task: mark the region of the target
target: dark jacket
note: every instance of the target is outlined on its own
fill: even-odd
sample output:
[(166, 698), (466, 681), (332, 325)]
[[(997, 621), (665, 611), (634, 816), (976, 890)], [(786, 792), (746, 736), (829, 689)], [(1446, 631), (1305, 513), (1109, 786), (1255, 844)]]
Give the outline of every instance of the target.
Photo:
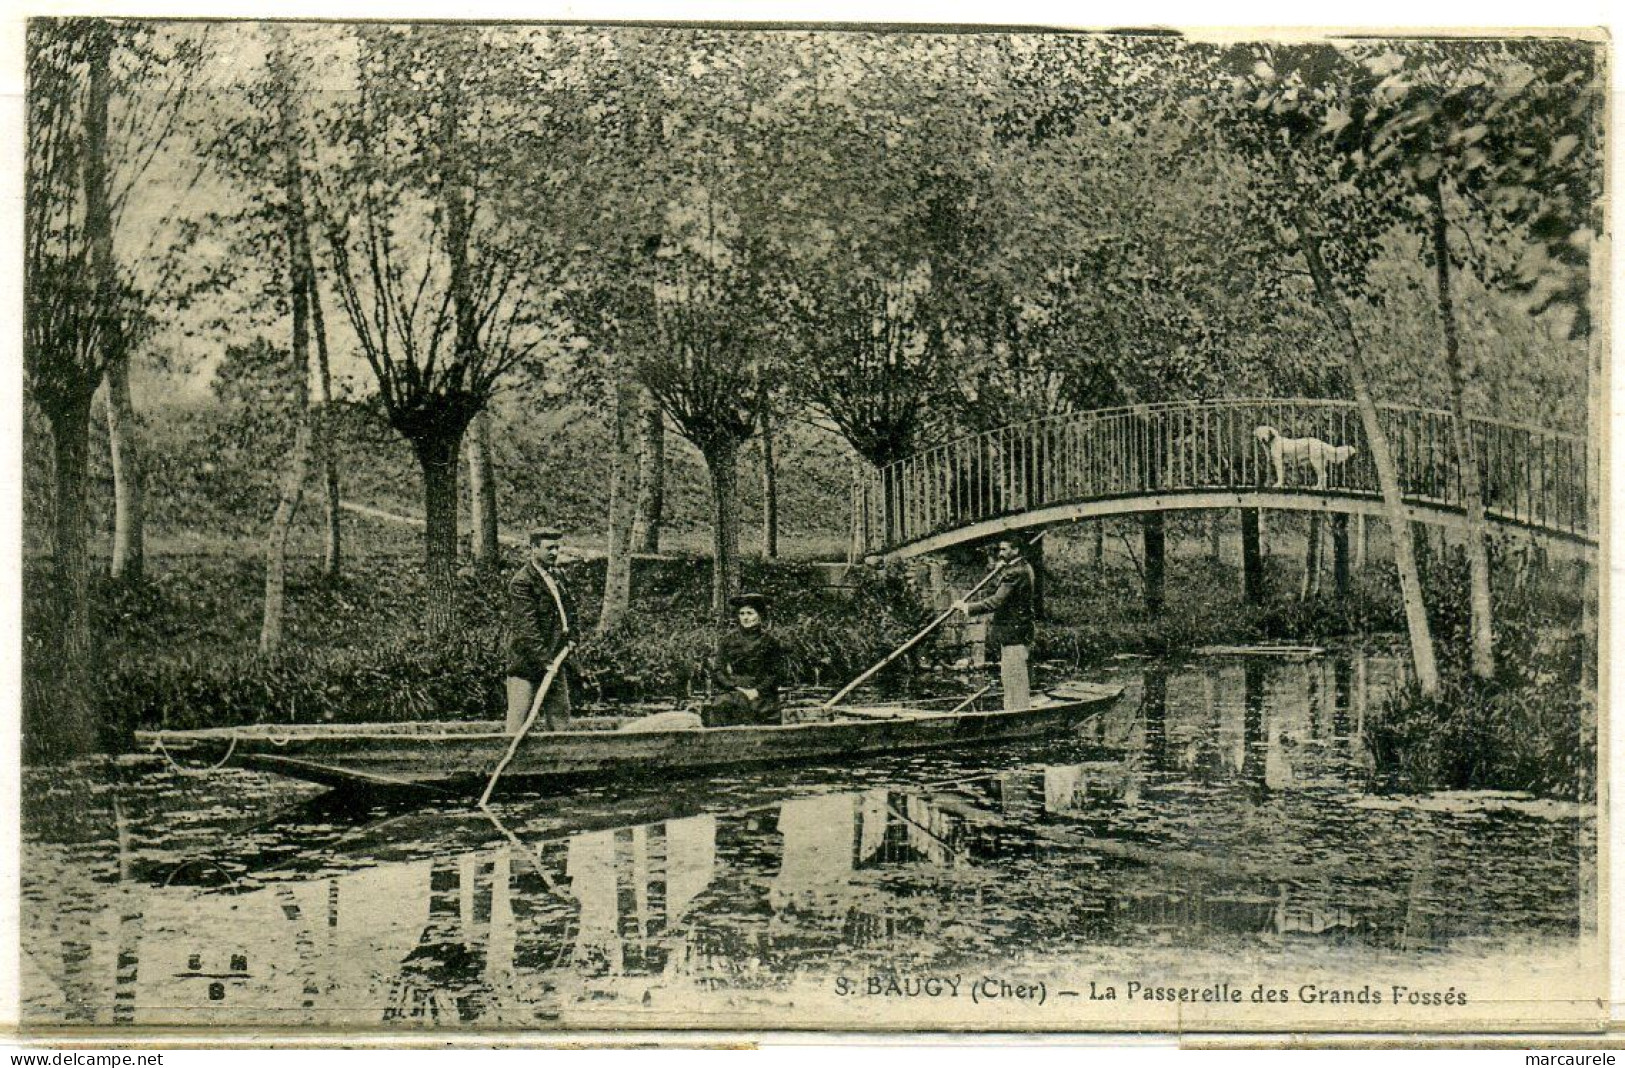
[(548, 665), (574, 630), (577, 622), (575, 605), (557, 571), (549, 572), (560, 598), (555, 600), (546, 580), (534, 564), (527, 562), (512, 578), (508, 587), (507, 620), (507, 675), (538, 682), (545, 676)]
[(734, 628), (720, 639), (712, 674), (713, 683), (725, 690), (747, 688), (759, 691), (758, 707), (776, 707), (786, 675), (786, 667), (783, 647), (775, 637), (760, 628), (750, 631)]
[(987, 640), (991, 646), (1029, 645), (1033, 642), (1035, 625), (1034, 594), (1035, 577), (1030, 565), (1024, 560), (1019, 559), (1006, 566), (993, 593), (982, 599), (967, 603), (969, 614), (993, 613)]

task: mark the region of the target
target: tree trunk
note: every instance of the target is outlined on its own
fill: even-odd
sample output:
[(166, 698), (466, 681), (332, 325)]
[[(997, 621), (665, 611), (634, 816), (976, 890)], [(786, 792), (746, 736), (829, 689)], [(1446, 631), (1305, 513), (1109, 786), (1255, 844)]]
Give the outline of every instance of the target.
[(712, 597), (713, 612), (719, 624), (725, 623), (728, 616), (728, 599), (734, 593), (739, 537), (739, 521), (737, 495), (737, 464), (738, 442), (731, 438), (721, 438), (709, 444), (703, 451), (711, 482), (713, 498), (713, 543), (714, 547)]
[(659, 405), (646, 399), (639, 443), (639, 493), (638, 508), (633, 537), (637, 552), (652, 555), (659, 554), (661, 529), (663, 522), (665, 479), (665, 438), (664, 415)]
[(770, 406), (764, 398), (759, 408), (759, 423), (761, 435), (761, 454), (763, 489), (763, 556), (768, 559), (778, 558), (778, 491), (773, 431), (773, 416)]
[(1216, 564), (1222, 563), (1222, 522), (1224, 513), (1220, 511), (1210, 511), (1208, 515), (1209, 555), (1211, 561)]
[(46, 675), (55, 679), (55, 686), (42, 695), (47, 707), (33, 708), (27, 728), (34, 737), (27, 748), (47, 759), (64, 759), (88, 754), (97, 748), (97, 722), (90, 681), (93, 641), (90, 624), (88, 519), (87, 505), (90, 399), (88, 394), (56, 411), (47, 411), (53, 447), (54, 471), (53, 559), (54, 567), (55, 631), (49, 654), (52, 663)]
[(1437, 694), (1439, 682), (1431, 633), (1400, 489), (1397, 470), (1366, 378), (1363, 355), (1350, 318), (1321, 257), (1318, 240), (1310, 226), (1307, 212), (1300, 211), (1297, 221), (1299, 235), (1320, 302), (1345, 348), (1346, 366), (1382, 492), (1399, 580), (1417, 681), (1423, 695)]
[(115, 518), (110, 572), (113, 579), (139, 583), (144, 571), (144, 499), (142, 469), (136, 433), (136, 423), (129, 385), (129, 360), (126, 353), (107, 363), (107, 418), (115, 498)]
[(297, 425), (292, 452), (289, 456), (278, 505), (272, 520), (266, 546), (266, 572), (262, 626), (259, 638), (259, 649), (262, 654), (272, 655), (280, 651), (284, 616), (287, 550), (290, 527), (302, 497), (303, 484), (307, 474), (312, 435), (311, 421), (303, 418)]
[(1477, 456), (1466, 406), (1467, 369), (1461, 354), (1451, 288), (1451, 271), (1441, 174), (1436, 176), (1429, 189), (1434, 210), (1431, 218), (1439, 316), (1445, 344), (1446, 366), (1449, 378), (1454, 444), (1459, 467), (1469, 573), (1471, 617), (1471, 668), (1475, 676), (1487, 680), (1494, 676), (1495, 664), (1487, 534)]
[(312, 262), (310, 273), (310, 308), (317, 360), (316, 393), (313, 422), (314, 444), (321, 466), (324, 491), (325, 535), (324, 539), (323, 572), (329, 578), (337, 578), (342, 571), (341, 491), (332, 394), (328, 343), (317, 275)]
[[(449, 634), (456, 622), (454, 581), (458, 543), (458, 461), (469, 420), (481, 414), (477, 406), (459, 422), (454, 419), (428, 428), (415, 444), (424, 474), (425, 502), (425, 564), (429, 600), (426, 623), (429, 635)], [(473, 367), (481, 342), (470, 249), (473, 217), (465, 187), (464, 159), (456, 151), (463, 98), (460, 84), (454, 84), (441, 101), (439, 138), (442, 148), (437, 176), (445, 225), (445, 244), (448, 258), (447, 289), (455, 332), (453, 351), (456, 365)], [(451, 413), (442, 413), (439, 418), (446, 421)], [(495, 533), (493, 515), (491, 533)]]
[(1308, 518), (1308, 528), (1306, 542), (1305, 563), (1299, 593), (1299, 600), (1306, 600), (1319, 593), (1320, 587), (1322, 526), (1322, 515), (1317, 512), (1311, 512)]
[(292, 364), (290, 376), (294, 402), (291, 409), (297, 422), (294, 442), (277, 507), (267, 536), (265, 591), (259, 647), (262, 654), (276, 654), (281, 646), (285, 594), (287, 546), (291, 524), (299, 506), (307, 470), (315, 414), (308, 403), (311, 359), (309, 299), (312, 287), (311, 270), (312, 262), (296, 133), (295, 96), (284, 66), (284, 57), (279, 47), (271, 58), (272, 69), (279, 83), (279, 120), (284, 166), (284, 185), (287, 202), (285, 219), (292, 321)]
[(1104, 570), (1105, 519), (1098, 519), (1090, 524), (1092, 540), (1091, 553), (1093, 568), (1097, 574)]
[[(91, 753), (97, 747), (97, 724), (90, 682), (93, 642), (90, 624), (87, 495), (90, 405), (101, 371), (77, 366), (78, 354), (64, 351), (55, 357), (74, 366), (75, 381), (44, 410), (51, 427), (55, 481), (53, 547), (57, 631), (51, 648), (53, 691), (42, 695), (48, 706), (33, 709), (38, 742), (29, 747), (47, 759), (63, 759)], [(84, 157), (80, 172), (85, 203), (84, 236), (93, 291), (94, 345), (104, 369), (119, 355), (122, 328), (106, 160), (112, 30), (103, 20), (90, 20), (84, 121)]]
[(1145, 560), (1144, 593), (1146, 611), (1152, 618), (1161, 617), (1165, 604), (1166, 534), (1166, 518), (1163, 512), (1152, 511), (1143, 516), (1143, 543)]
[(466, 443), (469, 478), (472, 554), (477, 566), (488, 569), (497, 568), (500, 557), (495, 476), (489, 441), (489, 412), (481, 412), (471, 422)]
[(634, 376), (630, 356), (622, 353), (616, 357), (615, 402), (613, 433), (613, 464), (610, 488), (607, 540), (607, 559), (602, 608), (598, 625), (599, 633), (606, 633), (615, 627), (629, 611), (632, 583), (632, 558), (634, 550), (634, 526), (639, 498), (639, 480), (638, 432), (643, 412), (642, 393)]
[(417, 439), (413, 444), (423, 477), (425, 509), (425, 572), (428, 601), (425, 621), (427, 633), (433, 637), (445, 636), (456, 624), (455, 575), (458, 534), (458, 475), (461, 427), (454, 432), (441, 426), (438, 433)]
[(1240, 513), (1243, 570), (1243, 589), (1246, 602), (1252, 605), (1260, 605), (1264, 602), (1263, 561), (1259, 516), (1259, 509), (1241, 508)]
[(1349, 516), (1345, 513), (1334, 513), (1331, 518), (1331, 530), (1333, 550), (1333, 572), (1335, 593), (1339, 600), (1347, 598), (1351, 592), (1350, 569), (1350, 543)]

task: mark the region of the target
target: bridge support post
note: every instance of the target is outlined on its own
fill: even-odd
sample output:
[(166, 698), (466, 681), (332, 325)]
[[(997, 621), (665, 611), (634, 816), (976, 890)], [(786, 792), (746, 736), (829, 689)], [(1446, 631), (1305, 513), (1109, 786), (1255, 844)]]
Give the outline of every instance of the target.
[(1350, 543), (1349, 516), (1345, 513), (1334, 513), (1331, 517), (1331, 530), (1333, 550), (1333, 570), (1335, 593), (1339, 599), (1346, 598), (1350, 592)]
[(1300, 591), (1300, 600), (1306, 600), (1312, 596), (1317, 596), (1321, 590), (1322, 552), (1322, 514), (1313, 511), (1308, 517), (1304, 571)]
[(1240, 508), (1243, 570), (1243, 589), (1246, 603), (1259, 606), (1263, 601), (1263, 562), (1259, 510), (1255, 508)]
[(1166, 514), (1158, 511), (1145, 513), (1143, 520), (1143, 540), (1145, 563), (1145, 604), (1148, 614), (1153, 617), (1161, 617), (1165, 606)]

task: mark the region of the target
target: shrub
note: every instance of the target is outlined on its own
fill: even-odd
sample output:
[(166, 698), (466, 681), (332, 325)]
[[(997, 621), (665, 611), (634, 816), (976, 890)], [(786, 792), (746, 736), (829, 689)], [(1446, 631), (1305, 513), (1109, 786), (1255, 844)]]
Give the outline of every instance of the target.
[(1379, 788), (1411, 792), (1441, 789), (1488, 789), (1522, 791), (1586, 801), (1595, 797), (1595, 710), (1575, 686), (1548, 682), (1510, 689), (1452, 674), (1433, 697), (1423, 697), (1413, 682), (1390, 696), (1365, 734)]
[(1440, 668), (1440, 691), (1425, 698), (1413, 681), (1389, 697), (1365, 735), (1380, 788), (1416, 791), (1438, 789), (1503, 789), (1580, 799), (1595, 797), (1596, 725), (1595, 697), (1585, 687), (1585, 666), (1596, 653), (1578, 626), (1580, 609), (1571, 585), (1556, 581), (1519, 585), (1516, 575), (1492, 571), (1496, 662), (1495, 678), (1485, 681), (1471, 675), (1466, 564), (1458, 559), (1435, 570), (1428, 603)]

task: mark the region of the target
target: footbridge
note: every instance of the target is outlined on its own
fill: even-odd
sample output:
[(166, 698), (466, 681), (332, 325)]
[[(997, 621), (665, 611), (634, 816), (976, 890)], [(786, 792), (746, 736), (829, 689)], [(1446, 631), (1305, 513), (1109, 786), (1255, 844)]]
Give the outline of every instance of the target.
[[(1064, 414), (959, 438), (856, 478), (851, 517), (854, 556), (903, 559), (1012, 531), (1079, 519), (1154, 511), (1247, 508), (1383, 515), (1383, 501), (1363, 426), (1354, 402), (1312, 399), (1225, 400), (1135, 406)], [(1594, 470), (1582, 435), (1475, 417), (1469, 423), (1489, 521), (1594, 550), (1601, 530)], [(1379, 407), (1379, 420), (1393, 456), (1408, 517), (1415, 522), (1464, 525), (1462, 464), (1454, 443), (1454, 418), (1447, 412), (1387, 404)], [(1285, 441), (1275, 448), (1259, 428), (1272, 427)]]

